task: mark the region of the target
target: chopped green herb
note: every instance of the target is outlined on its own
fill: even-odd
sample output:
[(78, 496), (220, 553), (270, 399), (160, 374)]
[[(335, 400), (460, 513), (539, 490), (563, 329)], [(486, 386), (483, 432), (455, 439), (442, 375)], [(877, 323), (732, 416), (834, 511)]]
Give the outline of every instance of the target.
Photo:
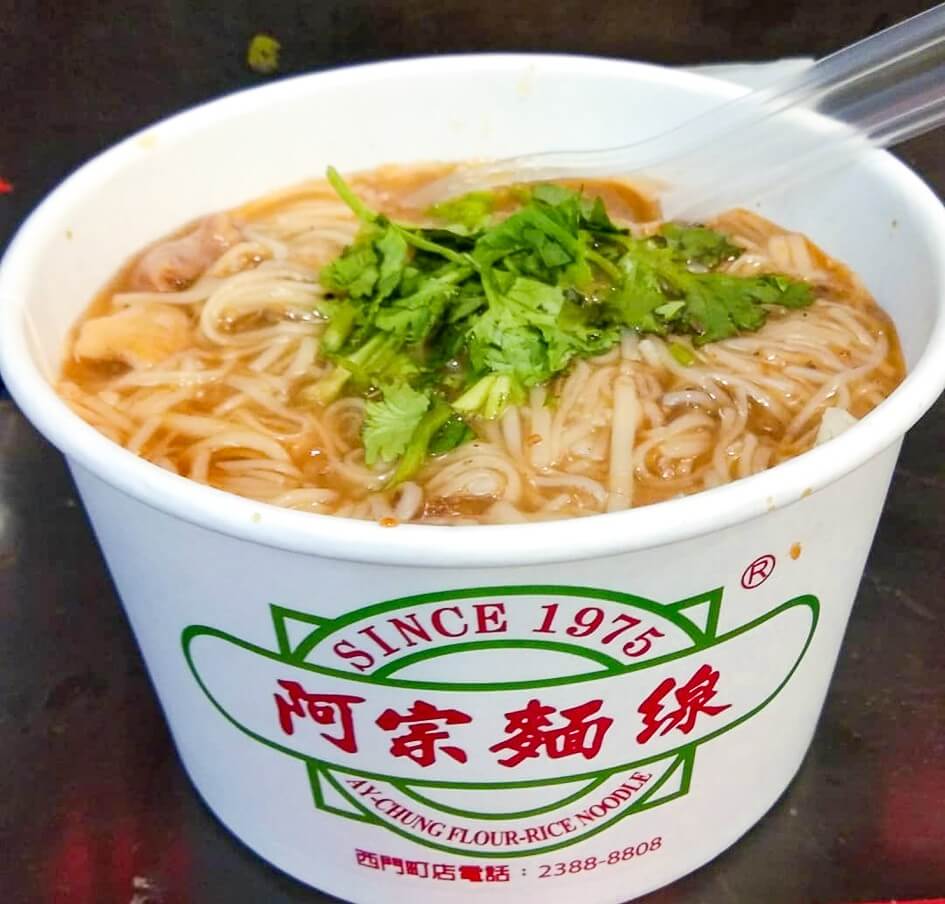
[(686, 309), (686, 301), (676, 301), (668, 302), (654, 309), (654, 313), (658, 314), (667, 324), (674, 319)]
[(325, 287), (335, 292), (348, 294), (356, 298), (365, 298), (371, 296), (378, 281), (379, 273), (377, 254), (374, 247), (375, 242), (371, 241), (347, 247), (340, 257), (321, 271), (320, 280)]
[[(692, 335), (694, 343), (699, 345), (727, 338), (743, 330), (756, 330), (764, 324), (767, 314), (764, 306), (777, 304), (788, 307), (799, 307), (812, 303), (813, 295), (809, 285), (777, 275), (742, 277), (714, 271), (694, 272), (689, 268), (692, 247), (682, 242), (666, 241), (659, 235), (646, 239), (626, 238), (627, 251), (619, 262), (624, 271), (624, 280), (616, 285), (605, 303), (614, 318), (627, 328), (664, 335), (670, 332)], [(707, 251), (704, 241), (700, 238), (704, 258), (721, 252), (718, 244), (713, 252)]]
[(251, 40), (248, 46), (246, 60), (250, 69), (261, 74), (273, 74), (278, 68), (281, 43), (270, 35), (262, 34), (257, 34)]
[(488, 192), (473, 192), (435, 205), (429, 210), (432, 216), (452, 229), (467, 233), (479, 232), (489, 224), (495, 204), (493, 194)]
[(329, 323), (322, 335), (321, 342), (323, 350), (328, 353), (337, 352), (342, 346), (353, 328), (358, 312), (354, 304), (347, 302), (340, 302), (322, 306), (322, 313), (329, 318)]
[(674, 359), (683, 366), (690, 366), (695, 363), (697, 359), (692, 351), (685, 345), (679, 342), (673, 342), (669, 344), (669, 350)]
[(475, 415), (489, 419), (493, 419), (503, 412), (510, 401), (519, 399), (523, 394), (513, 378), (506, 374), (492, 373), (479, 379), (476, 383), (452, 403), (453, 408), (459, 413), (470, 416)]
[[(321, 339), (323, 351), (337, 366), (305, 391), (307, 398), (326, 405), (345, 392), (366, 396), (363, 436), (367, 464), (398, 461), (390, 484), (411, 478), (430, 454), (439, 455), (474, 437), (469, 418), (498, 418), (508, 405), (523, 402), (528, 388), (544, 384), (565, 371), (575, 359), (601, 354), (616, 345), (623, 330), (682, 336), (698, 346), (762, 326), (770, 306), (801, 307), (814, 300), (810, 285), (777, 274), (741, 278), (717, 269), (742, 252), (723, 235), (703, 226), (667, 223), (654, 236), (638, 237), (612, 223), (602, 202), (558, 185), (541, 185), (520, 193), (522, 206), (501, 222), (493, 221), (497, 195), (476, 193), (435, 206), (430, 214), (443, 225), (430, 229), (395, 223), (366, 206), (333, 168), (328, 181), (363, 224), (356, 240), (320, 273), (328, 294), (317, 306), (328, 322)], [(669, 350), (682, 365), (697, 361), (687, 343), (672, 342)]]
[(350, 207), (357, 217), (365, 223), (373, 223), (379, 218), (378, 214), (370, 210), (357, 196), (334, 167), (328, 166), (326, 173), (326, 178), (341, 200)]
[(698, 264), (710, 269), (718, 266), (723, 262), (733, 260), (740, 256), (742, 249), (728, 241), (724, 235), (703, 226), (687, 226), (675, 223), (664, 223), (660, 229), (660, 235), (666, 239), (669, 246), (677, 256), (691, 265)]
[(412, 478), (420, 469), (429, 451), (430, 444), (453, 416), (453, 411), (447, 403), (441, 400), (436, 402), (431, 410), (424, 415), (414, 430), (395, 471), (389, 482), (390, 487)]
[(405, 383), (390, 388), (384, 392), (383, 400), (366, 402), (363, 436), (366, 463), (371, 466), (379, 460), (394, 461), (404, 453), (415, 431), (430, 406), (430, 399), (426, 394), (416, 391)]
[(430, 454), (436, 455), (445, 453), (472, 439), (476, 436), (463, 419), (457, 415), (452, 415), (442, 426), (431, 439), (428, 449)]

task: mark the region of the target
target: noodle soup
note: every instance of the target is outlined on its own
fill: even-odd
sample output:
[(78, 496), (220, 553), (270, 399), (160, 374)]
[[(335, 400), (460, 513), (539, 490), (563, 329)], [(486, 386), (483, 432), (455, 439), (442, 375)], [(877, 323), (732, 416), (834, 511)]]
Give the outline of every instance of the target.
[[(690, 296), (659, 283), (666, 296), (640, 329), (607, 323), (609, 339), (594, 338), (544, 380), (504, 367), (513, 350), (501, 345), (485, 378), (466, 346), (427, 379), (427, 413), (443, 402), (454, 405), (409, 473), (402, 473), (410, 442), (399, 454), (372, 456), (366, 432), (392, 394), (390, 372), (337, 386), (339, 373), (355, 372), (354, 356), (330, 334), (342, 320), (338, 301), (357, 297), (357, 287), (339, 288), (337, 261), (352, 261), (364, 225), (328, 182), (311, 182), (205, 218), (137, 255), (91, 305), (73, 333), (58, 389), (76, 412), (113, 440), (168, 471), (259, 501), (301, 510), (395, 523), (476, 524), (542, 520), (617, 511), (697, 492), (768, 469), (831, 437), (880, 403), (903, 380), (904, 366), (893, 324), (853, 274), (806, 239), (745, 210), (729, 211), (687, 233), (666, 231), (653, 198), (621, 182), (572, 185), (586, 211), (574, 235), (590, 234), (590, 256), (613, 239), (642, 254), (661, 253), (679, 236), (687, 274), (737, 288), (771, 276), (764, 289), (803, 287), (809, 297), (793, 307), (759, 296), (755, 326), (715, 339), (695, 317), (686, 331), (673, 319)], [(410, 209), (410, 192), (440, 173), (434, 169), (381, 169), (353, 178), (351, 188), (365, 206), (395, 220), (428, 227), (425, 241), (459, 242), (457, 255), (473, 256), (487, 227)], [(530, 201), (527, 189), (508, 189), (466, 208), (493, 229), (528, 204), (565, 204), (564, 194)], [(597, 279), (616, 263), (628, 272), (627, 254), (593, 259), (577, 311), (608, 305)], [(461, 408), (477, 380), (506, 380), (510, 387), (493, 410)], [(591, 202), (599, 197), (611, 225), (593, 224)], [(425, 339), (423, 356), (450, 331), (440, 326)], [(408, 268), (427, 252), (418, 244), (405, 254)], [(445, 431), (464, 431), (459, 443), (437, 442)], [(402, 385), (416, 397), (418, 378), (411, 372)], [(723, 250), (700, 259), (706, 241)], [(475, 317), (490, 310), (495, 299), (486, 298)]]

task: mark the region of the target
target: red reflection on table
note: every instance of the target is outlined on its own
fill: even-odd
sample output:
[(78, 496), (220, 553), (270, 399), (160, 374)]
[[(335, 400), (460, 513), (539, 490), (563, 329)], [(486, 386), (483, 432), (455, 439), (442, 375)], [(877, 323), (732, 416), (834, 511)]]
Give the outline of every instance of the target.
[(68, 810), (63, 819), (59, 841), (52, 849), (46, 876), (48, 882), (46, 899), (54, 904), (94, 904), (96, 897), (94, 885), (93, 846), (84, 815), (77, 810)]
[(42, 878), (44, 904), (100, 904), (113, 901), (122, 903), (149, 904), (182, 899), (189, 887), (190, 861), (185, 839), (180, 829), (182, 818), (163, 812), (160, 819), (150, 819), (130, 797), (122, 795), (116, 799), (115, 788), (110, 788), (98, 794), (90, 790), (87, 796), (88, 807), (65, 802)]
[[(945, 855), (945, 766), (934, 764), (909, 762), (908, 756), (903, 758), (904, 767), (888, 785), (883, 796), (879, 833), (879, 839), (886, 856), (900, 862), (915, 864), (920, 875), (922, 863), (938, 864)], [(940, 898), (935, 902), (945, 902)]]

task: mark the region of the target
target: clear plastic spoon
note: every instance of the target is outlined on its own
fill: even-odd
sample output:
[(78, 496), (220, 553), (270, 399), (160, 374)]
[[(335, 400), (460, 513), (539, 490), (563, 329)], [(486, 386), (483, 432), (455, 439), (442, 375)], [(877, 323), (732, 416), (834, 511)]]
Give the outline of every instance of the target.
[(945, 122), (945, 3), (823, 58), (801, 72), (717, 106), (668, 131), (628, 145), (605, 149), (540, 153), (463, 166), (424, 188), (411, 199), (418, 206), (496, 185), (573, 177), (641, 177), (659, 187), (664, 217), (697, 217), (733, 204), (745, 204), (831, 168), (868, 149), (888, 147), (932, 129)]

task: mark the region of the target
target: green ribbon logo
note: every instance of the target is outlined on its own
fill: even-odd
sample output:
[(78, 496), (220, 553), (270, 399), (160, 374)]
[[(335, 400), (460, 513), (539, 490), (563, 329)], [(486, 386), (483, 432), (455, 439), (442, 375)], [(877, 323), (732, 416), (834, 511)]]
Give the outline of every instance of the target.
[(730, 631), (719, 633), (722, 589), (666, 604), (636, 596), (593, 588), (537, 585), (461, 589), (402, 598), (359, 609), (334, 620), (271, 605), (276, 648), (258, 646), (212, 627), (195, 625), (182, 632), (183, 651), (194, 676), (212, 705), (246, 736), (303, 762), (318, 809), (383, 827), (425, 846), (458, 855), (506, 858), (546, 853), (586, 839), (629, 816), (684, 796), (690, 787), (697, 748), (749, 720), (779, 694), (804, 658), (817, 624), (820, 603), (814, 596), (799, 596)]

